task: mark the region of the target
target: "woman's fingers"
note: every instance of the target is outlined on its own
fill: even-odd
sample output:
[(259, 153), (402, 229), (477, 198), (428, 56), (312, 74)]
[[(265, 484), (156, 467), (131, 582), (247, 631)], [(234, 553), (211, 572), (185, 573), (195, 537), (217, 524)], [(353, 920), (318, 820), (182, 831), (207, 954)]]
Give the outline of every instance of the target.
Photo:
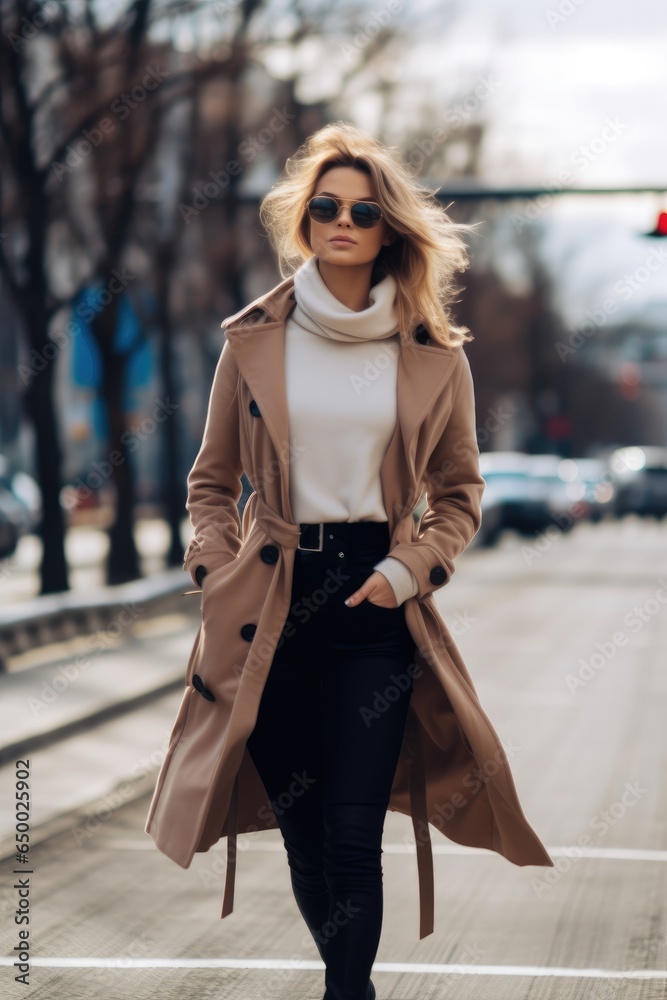
[(374, 571), (368, 578), (361, 587), (345, 600), (345, 604), (349, 607), (354, 607), (366, 599), (379, 606), (389, 608), (397, 607), (395, 596), (392, 588), (386, 577), (380, 571)]

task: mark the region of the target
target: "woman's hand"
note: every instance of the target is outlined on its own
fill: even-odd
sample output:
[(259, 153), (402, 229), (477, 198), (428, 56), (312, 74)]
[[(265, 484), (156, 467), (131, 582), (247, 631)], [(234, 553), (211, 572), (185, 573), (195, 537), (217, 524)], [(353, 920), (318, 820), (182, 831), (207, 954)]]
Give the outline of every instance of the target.
[(354, 607), (366, 598), (370, 603), (387, 608), (394, 608), (398, 607), (393, 589), (387, 578), (379, 571), (374, 571), (359, 589), (351, 595), (345, 602), (346, 606)]

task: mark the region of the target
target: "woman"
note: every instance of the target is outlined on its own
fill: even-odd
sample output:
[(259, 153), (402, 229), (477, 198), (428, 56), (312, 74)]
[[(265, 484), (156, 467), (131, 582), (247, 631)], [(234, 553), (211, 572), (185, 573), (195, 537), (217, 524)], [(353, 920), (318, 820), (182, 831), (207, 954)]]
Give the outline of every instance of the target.
[[(301, 146), (259, 208), (287, 279), (222, 324), (228, 337), (215, 374), (202, 446), (188, 479), (188, 505), (195, 532), (184, 563), (202, 589), (202, 626), (189, 663), (184, 697), (145, 827), (161, 850), (184, 866), (224, 835), (230, 837), (224, 916), (231, 912), (237, 833), (279, 827), (283, 837), (295, 900), (325, 965), (325, 1000), (374, 1000), (376, 993), (370, 975), (380, 938), (383, 910), (381, 840), (388, 807), (412, 816), (418, 857), (422, 937), (431, 932), (433, 899), (429, 823), (459, 842), (494, 849), (516, 864), (554, 864), (521, 811), (503, 747), (478, 702), (474, 686), (430, 595), (453, 574), (454, 560), (478, 531), (483, 480), (479, 472), (471, 375), (461, 344), (472, 338), (449, 317), (453, 274), (468, 263), (460, 232), (430, 193), (420, 188), (398, 155), (356, 127), (338, 122), (322, 128)], [(237, 510), (243, 468), (255, 489), (240, 524)], [(418, 530), (412, 513), (426, 489), (428, 505)]]

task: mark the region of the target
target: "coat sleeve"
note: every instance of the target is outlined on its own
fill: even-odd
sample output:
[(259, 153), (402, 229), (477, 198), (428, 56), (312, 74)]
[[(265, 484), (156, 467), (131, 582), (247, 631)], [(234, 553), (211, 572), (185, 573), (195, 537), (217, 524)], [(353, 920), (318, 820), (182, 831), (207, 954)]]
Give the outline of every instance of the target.
[(457, 382), (447, 423), (428, 461), (425, 476), (428, 506), (421, 519), (418, 538), (408, 543), (398, 543), (389, 554), (405, 563), (411, 569), (418, 581), (417, 597), (421, 599), (447, 583), (453, 574), (455, 559), (468, 545), (481, 525), (481, 499), (486, 484), (479, 470), (479, 451), (476, 438), (474, 389), (469, 360), (460, 348)]
[(194, 535), (184, 555), (183, 567), (198, 585), (206, 572), (235, 558), (241, 546), (241, 525), (237, 505), (242, 493), (242, 467), (240, 455), (238, 401), (239, 374), (228, 342), (226, 340), (217, 364), (210, 394), (202, 443), (187, 480), (188, 492), (186, 504), (194, 530)]

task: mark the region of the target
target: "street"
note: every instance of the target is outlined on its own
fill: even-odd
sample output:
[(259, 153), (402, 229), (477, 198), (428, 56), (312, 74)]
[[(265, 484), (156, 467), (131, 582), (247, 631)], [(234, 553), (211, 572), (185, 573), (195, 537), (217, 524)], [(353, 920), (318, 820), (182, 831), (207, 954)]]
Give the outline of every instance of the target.
[[(385, 898), (383, 933), (373, 973), (379, 1000), (656, 1000), (667, 997), (667, 770), (665, 650), (667, 646), (667, 541), (664, 524), (629, 517), (526, 539), (507, 534), (495, 550), (471, 549), (460, 558), (453, 579), (437, 596), (438, 604), (471, 673), (482, 704), (504, 743), (525, 813), (555, 861), (555, 868), (517, 867), (495, 853), (464, 848), (446, 839), (431, 825), (436, 887), (435, 932), (419, 942), (417, 872), (409, 817), (387, 814), (383, 847)], [(10, 856), (1, 865), (3, 996), (97, 1000), (160, 998), (174, 1000), (322, 1000), (323, 967), (292, 897), (286, 858), (278, 830), (240, 837), (234, 913), (220, 920), (226, 849), (223, 841), (184, 870), (158, 852), (143, 830), (158, 763), (182, 693), (176, 689), (132, 713), (32, 754), (30, 786), (37, 801), (49, 771), (99, 759), (104, 727), (117, 727), (105, 740), (105, 756), (125, 755), (116, 782), (138, 773), (141, 759), (154, 761), (136, 793), (117, 809), (79, 808), (30, 851), (29, 987), (13, 982), (12, 965), (21, 927), (14, 922), (21, 866)], [(13, 793), (3, 768), (3, 815), (13, 810)]]

